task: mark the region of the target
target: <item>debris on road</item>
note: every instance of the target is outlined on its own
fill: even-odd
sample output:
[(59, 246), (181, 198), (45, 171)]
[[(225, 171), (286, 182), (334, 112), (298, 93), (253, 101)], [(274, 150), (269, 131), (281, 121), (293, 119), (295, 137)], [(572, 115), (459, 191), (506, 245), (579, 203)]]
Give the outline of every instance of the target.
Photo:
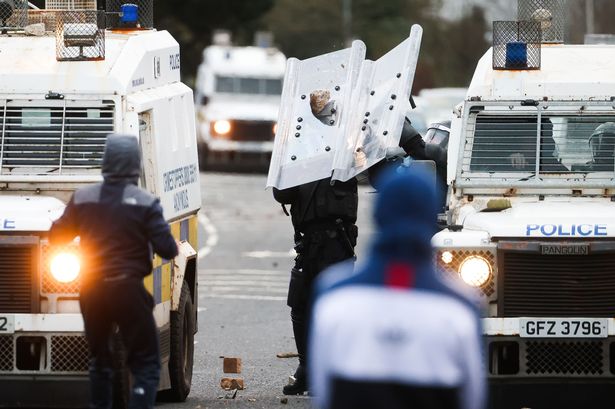
[(244, 380), (240, 378), (222, 378), (221, 381), (220, 385), (222, 389), (229, 391), (230, 390), (244, 390)]
[(277, 356), (275, 357), (284, 359), (289, 358), (296, 358), (299, 356), (298, 353), (294, 352), (288, 352), (286, 353), (279, 353), (275, 355)]
[(229, 358), (225, 357), (223, 360), (223, 372), (226, 374), (240, 374), (242, 370), (242, 363), (241, 358)]
[(280, 403), (283, 404), (288, 404), (288, 398), (284, 397), (285, 398), (281, 398)]

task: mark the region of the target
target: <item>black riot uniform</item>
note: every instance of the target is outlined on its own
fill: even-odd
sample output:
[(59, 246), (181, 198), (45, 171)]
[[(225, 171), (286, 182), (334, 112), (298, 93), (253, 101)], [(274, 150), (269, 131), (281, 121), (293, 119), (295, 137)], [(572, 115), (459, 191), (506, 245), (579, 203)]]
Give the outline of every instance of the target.
[(80, 305), (84, 320), (85, 332), (91, 351), (90, 371), (92, 408), (110, 408), (112, 401), (112, 358), (109, 346), (116, 324), (119, 328), (126, 350), (127, 363), (133, 376), (129, 408), (153, 408), (159, 380), (160, 364), (157, 330), (152, 311), (154, 306), (153, 297), (144, 289), (143, 278), (152, 272), (152, 250), (165, 259), (172, 259), (178, 254), (177, 246), (163, 215), (159, 200), (136, 186), (141, 168), (140, 151), (137, 139), (132, 136), (110, 135), (106, 144), (102, 169), (105, 182), (76, 191), (66, 208), (62, 217), (53, 224), (50, 233), (51, 244), (64, 244), (79, 236), (81, 252), (83, 257)]
[(284, 190), (274, 189), (274, 198), (283, 205), (290, 205), (290, 211), (295, 232), (295, 242), (297, 254), (291, 276), (288, 297), (288, 304), (291, 308), (291, 319), (300, 363), (295, 376), (295, 382), (284, 387), (284, 394), (299, 394), (307, 391), (306, 365), (307, 333), (310, 291), (312, 283), (319, 273), (333, 264), (353, 258), (358, 232), (356, 225), (358, 204), (357, 182), (354, 178), (346, 182), (335, 181), (332, 185), (331, 178), (321, 180)]

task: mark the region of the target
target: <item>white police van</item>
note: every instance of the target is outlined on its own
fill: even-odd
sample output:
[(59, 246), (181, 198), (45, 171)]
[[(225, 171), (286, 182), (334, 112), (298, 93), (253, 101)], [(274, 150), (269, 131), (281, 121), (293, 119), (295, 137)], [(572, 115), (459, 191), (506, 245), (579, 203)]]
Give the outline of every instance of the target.
[(204, 49), (202, 62), (198, 70), (195, 90), (201, 165), (220, 163), (237, 163), (249, 159), (259, 159), (267, 163), (272, 152), (286, 64), (286, 58), (282, 52), (270, 46), (257, 46), (242, 47), (230, 45), (230, 39), (224, 37), (225, 33), (217, 33), (214, 39), (215, 43)]
[[(28, 10), (28, 2), (0, 0), (0, 24), (4, 33), (0, 35), (0, 87), (0, 407), (31, 406), (85, 407), (88, 400), (88, 349), (78, 302), (80, 275), (78, 242), (65, 247), (52, 247), (48, 241), (48, 231), (53, 220), (60, 216), (73, 191), (81, 186), (101, 181), (100, 168), (106, 136), (113, 132), (138, 135), (142, 149), (143, 173), (140, 185), (160, 198), (174, 236), (182, 242), (180, 256), (174, 261), (155, 258), (153, 274), (144, 280), (156, 303), (154, 314), (159, 330), (162, 361), (160, 389), (171, 399), (183, 401), (190, 390), (198, 301), (196, 272), (197, 224), (196, 215), (200, 207), (200, 191), (192, 90), (180, 81), (180, 52), (178, 44), (168, 32), (152, 30), (152, 1), (107, 1), (107, 28), (95, 1), (48, 1), (54, 10)], [(75, 3), (92, 9), (70, 10)], [(118, 386), (125, 386), (126, 377), (118, 377)], [(118, 407), (122, 407), (124, 395), (118, 394)]]
[[(608, 392), (615, 381), (615, 69), (615, 45), (565, 45), (562, 41), (565, 9), (556, 7), (563, 2), (551, 2), (552, 9), (535, 1), (521, 1), (519, 5), (520, 21), (494, 23), (494, 45), (479, 62), (464, 102), (456, 108), (449, 143), (447, 227), (433, 238), (438, 266), (443, 275), (454, 277), (477, 289), (487, 305), (483, 321), (487, 350), (486, 361), (494, 402), (501, 407), (594, 407), (591, 402), (600, 402), (593, 391)], [(503, 395), (505, 388), (513, 394)], [(532, 388), (537, 394), (525, 393)]]

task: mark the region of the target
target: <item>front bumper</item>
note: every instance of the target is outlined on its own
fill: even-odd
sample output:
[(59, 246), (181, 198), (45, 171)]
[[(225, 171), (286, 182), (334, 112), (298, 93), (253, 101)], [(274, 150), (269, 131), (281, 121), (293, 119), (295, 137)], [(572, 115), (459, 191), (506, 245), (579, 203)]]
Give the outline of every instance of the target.
[(88, 404), (90, 395), (89, 390), (89, 379), (86, 373), (82, 375), (60, 375), (0, 375), (0, 408), (86, 408)]
[(207, 146), (210, 151), (231, 152), (260, 153), (271, 153), (273, 150), (273, 142), (238, 141), (223, 139), (215, 139), (211, 138), (206, 142)]
[(89, 355), (87, 342), (83, 333), (83, 322), (80, 314), (0, 314), (11, 322), (9, 333), (0, 333), (0, 384), (4, 385), (4, 379), (20, 380), (27, 383), (45, 376), (72, 377), (81, 377), (87, 375)]
[(503, 382), (553, 380), (558, 382), (577, 383), (594, 383), (615, 382), (615, 319), (608, 319), (607, 338), (595, 338), (581, 337), (569, 338), (557, 337), (525, 338), (520, 336), (520, 318), (483, 318), (483, 332), (486, 342), (488, 375), (491, 380)]

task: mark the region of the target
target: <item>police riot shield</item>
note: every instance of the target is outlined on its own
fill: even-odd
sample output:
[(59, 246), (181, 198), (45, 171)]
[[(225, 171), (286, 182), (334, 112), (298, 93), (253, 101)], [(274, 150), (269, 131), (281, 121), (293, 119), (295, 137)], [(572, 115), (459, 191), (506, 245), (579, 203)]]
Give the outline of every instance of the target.
[(413, 25), (409, 37), (391, 51), (375, 62), (367, 60), (363, 63), (357, 83), (351, 97), (352, 103), (349, 110), (345, 134), (337, 142), (333, 167), (333, 179), (346, 181), (387, 157), (399, 153), (399, 143), (405, 115), (411, 109), (409, 102), (417, 64), (422, 36), (422, 28), (418, 25)]
[[(362, 41), (354, 41), (351, 48), (300, 61), (294, 58), (288, 59), (283, 89), (277, 129), (267, 183), (267, 187), (274, 187), (284, 189), (329, 177), (331, 177), (336, 146), (345, 133), (346, 124), (348, 117), (347, 112), (351, 106), (350, 99), (358, 78), (361, 66), (365, 59), (366, 47)], [(326, 97), (327, 108), (330, 112), (324, 119), (313, 114), (310, 99), (316, 94)]]

